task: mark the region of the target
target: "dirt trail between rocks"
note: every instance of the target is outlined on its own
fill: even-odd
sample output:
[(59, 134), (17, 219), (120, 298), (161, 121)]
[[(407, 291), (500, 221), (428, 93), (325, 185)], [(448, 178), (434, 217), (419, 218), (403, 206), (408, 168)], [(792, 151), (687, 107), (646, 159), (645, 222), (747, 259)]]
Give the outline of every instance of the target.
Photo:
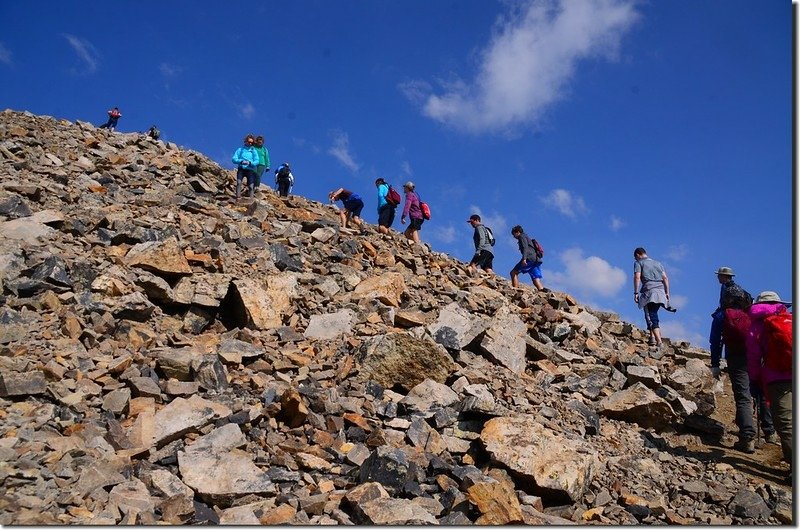
[(735, 423), (735, 409), (732, 390), (729, 378), (723, 374), (724, 393), (718, 396), (716, 411), (710, 416), (725, 426), (725, 434), (720, 438), (710, 435), (687, 434), (673, 435), (669, 441), (676, 452), (705, 461), (716, 461), (728, 464), (738, 471), (752, 478), (757, 482), (765, 482), (791, 491), (791, 486), (785, 481), (789, 468), (788, 464), (782, 461), (782, 451), (779, 443), (767, 443), (763, 441), (763, 431), (761, 440), (753, 454), (747, 454), (734, 449), (733, 445), (737, 438), (738, 430)]

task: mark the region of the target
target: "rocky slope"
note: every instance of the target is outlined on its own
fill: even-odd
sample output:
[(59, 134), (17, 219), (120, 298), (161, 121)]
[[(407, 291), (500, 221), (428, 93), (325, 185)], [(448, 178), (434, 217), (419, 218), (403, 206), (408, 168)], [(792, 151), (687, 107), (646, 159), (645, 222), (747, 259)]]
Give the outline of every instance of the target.
[(515, 289), (502, 277), (471, 276), (465, 264), (425, 247), (410, 246), (400, 235), (340, 231), (334, 208), (299, 197), (282, 200), (266, 189), (259, 200), (231, 204), (232, 174), (199, 154), (133, 134), (113, 134), (90, 125), (6, 110), (0, 118), (0, 524), (138, 524), (218, 522), (244, 524), (536, 524), (779, 523), (791, 519), (791, 490), (746, 477), (729, 464), (695, 459), (676, 448), (674, 440), (694, 432), (722, 434), (726, 427), (711, 419), (722, 386), (711, 378), (706, 351), (671, 343), (661, 352), (649, 350), (639, 329), (611, 314), (580, 306), (567, 294)]

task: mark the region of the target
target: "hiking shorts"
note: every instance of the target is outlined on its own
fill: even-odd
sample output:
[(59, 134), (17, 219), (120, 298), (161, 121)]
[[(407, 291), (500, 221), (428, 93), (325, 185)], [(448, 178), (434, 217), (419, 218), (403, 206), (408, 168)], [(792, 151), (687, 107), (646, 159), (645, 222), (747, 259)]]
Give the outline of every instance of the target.
[(539, 279), (543, 278), (540, 267), (541, 263), (537, 263), (533, 264), (529, 263), (523, 266), (521, 261), (519, 261), (512, 270), (512, 272), (516, 271), (517, 273), (526, 274), (530, 274), (532, 279)]
[(363, 200), (359, 199), (349, 200), (343, 203), (348, 214), (354, 217), (360, 217), (361, 212), (364, 206)]
[(388, 203), (380, 207), (378, 214), (378, 225), (385, 227), (391, 227), (395, 217), (395, 207)]
[(410, 218), (410, 224), (409, 229), (413, 230), (418, 231), (420, 230), (424, 220), (423, 218), (416, 219), (414, 218)]
[(237, 168), (237, 173), (236, 177), (239, 182), (246, 179), (247, 186), (254, 186), (257, 178), (255, 171), (241, 167)]
[(493, 269), (493, 255), (490, 251), (482, 250), (475, 254), (469, 264), (474, 265), (484, 270)]

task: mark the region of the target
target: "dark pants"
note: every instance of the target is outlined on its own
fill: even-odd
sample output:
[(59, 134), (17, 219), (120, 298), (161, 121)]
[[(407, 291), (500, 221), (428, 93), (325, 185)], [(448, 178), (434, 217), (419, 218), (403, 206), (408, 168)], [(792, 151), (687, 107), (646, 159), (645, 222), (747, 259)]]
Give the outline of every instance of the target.
[(378, 226), (391, 227), (394, 220), (395, 214), (395, 207), (392, 205), (387, 203), (380, 207), (378, 211)]
[(780, 438), (784, 460), (788, 463), (792, 464), (792, 418), (793, 414), (792, 391), (792, 381), (779, 381), (768, 384), (767, 391), (770, 401), (775, 428)]
[(651, 302), (645, 305), (644, 312), (648, 331), (649, 330), (659, 328), (659, 324), (658, 311), (661, 306), (661, 303), (655, 303)]
[(256, 166), (255, 173), (256, 177), (255, 178), (255, 182), (254, 186), (256, 190), (258, 190), (260, 186), (262, 176), (266, 168), (266, 165), (262, 165), (260, 164)]
[(278, 179), (277, 184), (279, 196), (283, 197), (287, 197), (289, 193), (290, 183), (289, 179)]
[(252, 170), (239, 167), (237, 171), (236, 194), (237, 199), (240, 197), (242, 180), (246, 179), (250, 197), (253, 197), (254, 193), (254, 189), (256, 178), (256, 173)]
[[(753, 424), (753, 398), (750, 392), (750, 382), (746, 364), (746, 357), (742, 355), (735, 355), (727, 357), (728, 367), (728, 374), (730, 378), (736, 409), (735, 421), (739, 431), (739, 439), (754, 439), (756, 435), (756, 430)], [(771, 412), (766, 406), (766, 401), (763, 395), (759, 394), (758, 398), (755, 398), (758, 404), (761, 427), (765, 434), (773, 433), (775, 429), (773, 425)]]
[(116, 127), (118, 122), (118, 118), (109, 117), (107, 122), (99, 127), (100, 128), (109, 128), (112, 130)]

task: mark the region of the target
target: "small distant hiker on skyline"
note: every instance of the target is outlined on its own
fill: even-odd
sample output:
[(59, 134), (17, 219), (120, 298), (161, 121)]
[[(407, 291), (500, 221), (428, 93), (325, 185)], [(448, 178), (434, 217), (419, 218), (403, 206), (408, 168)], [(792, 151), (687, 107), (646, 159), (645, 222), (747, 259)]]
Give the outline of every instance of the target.
[(360, 228), (363, 228), (363, 222), (360, 215), (364, 205), (363, 201), (359, 195), (349, 190), (342, 188), (329, 193), (329, 200), (333, 203), (337, 200), (341, 200), (343, 205), (340, 211), (340, 219), (342, 228), (348, 228), (348, 220), (351, 220), (353, 224)]
[(518, 277), (520, 273), (525, 273), (529, 274), (535, 287), (540, 291), (546, 292), (542, 282), (541, 263), (542, 265), (543, 252), (537, 242), (526, 235), (523, 229), (520, 225), (515, 225), (511, 231), (511, 235), (518, 240), (518, 244), (522, 259), (515, 265), (510, 274), (513, 287), (519, 287), (519, 282)]
[(246, 179), (247, 186), (249, 191), (249, 197), (253, 198), (256, 178), (255, 169), (259, 162), (259, 156), (254, 146), (255, 140), (253, 134), (248, 134), (244, 139), (244, 146), (237, 149), (232, 158), (232, 162), (237, 165), (236, 184), (236, 201), (239, 201), (241, 194), (241, 188), (242, 180)]
[(412, 181), (408, 181), (403, 186), (405, 193), (405, 202), (403, 212), (401, 218), (401, 224), (406, 224), (406, 217), (410, 218), (410, 226), (403, 232), (406, 238), (420, 244), (419, 232), (424, 221), (424, 218), (419, 197), (415, 190), (415, 185)]
[(482, 224), (481, 217), (473, 213), (467, 221), (474, 229), (473, 236), (473, 240), (475, 248), (475, 253), (471, 260), (469, 265), (473, 270), (479, 268), (489, 273), (493, 273), (493, 252), (492, 248), (495, 243), (495, 239), (490, 228)]
[(395, 217), (397, 207), (401, 199), (398, 193), (392, 189), (383, 178), (377, 178), (375, 181), (378, 197), (378, 231), (382, 234), (388, 234)]
[(155, 140), (159, 140), (160, 136), (160, 132), (156, 126), (152, 125), (148, 131), (146, 132), (146, 136), (147, 136)]
[(254, 148), (258, 154), (259, 160), (255, 170), (256, 178), (254, 187), (256, 192), (259, 190), (263, 174), (270, 169), (270, 159), (268, 150), (264, 145), (264, 137), (260, 135), (255, 138)]
[(107, 122), (99, 126), (99, 128), (107, 128), (113, 132), (117, 125), (119, 119), (122, 115), (117, 106), (107, 112), (108, 116)]
[(662, 338), (659, 323), (658, 310), (662, 307), (671, 312), (675, 312), (670, 303), (670, 290), (669, 281), (666, 271), (661, 263), (648, 257), (644, 248), (639, 247), (634, 250), (634, 269), (633, 280), (634, 300), (638, 307), (644, 311), (645, 319), (650, 336), (647, 344), (660, 348), (662, 344)]
[(275, 172), (275, 180), (276, 188), (280, 197), (288, 197), (289, 194), (294, 182), (294, 177), (288, 162), (283, 162)]

